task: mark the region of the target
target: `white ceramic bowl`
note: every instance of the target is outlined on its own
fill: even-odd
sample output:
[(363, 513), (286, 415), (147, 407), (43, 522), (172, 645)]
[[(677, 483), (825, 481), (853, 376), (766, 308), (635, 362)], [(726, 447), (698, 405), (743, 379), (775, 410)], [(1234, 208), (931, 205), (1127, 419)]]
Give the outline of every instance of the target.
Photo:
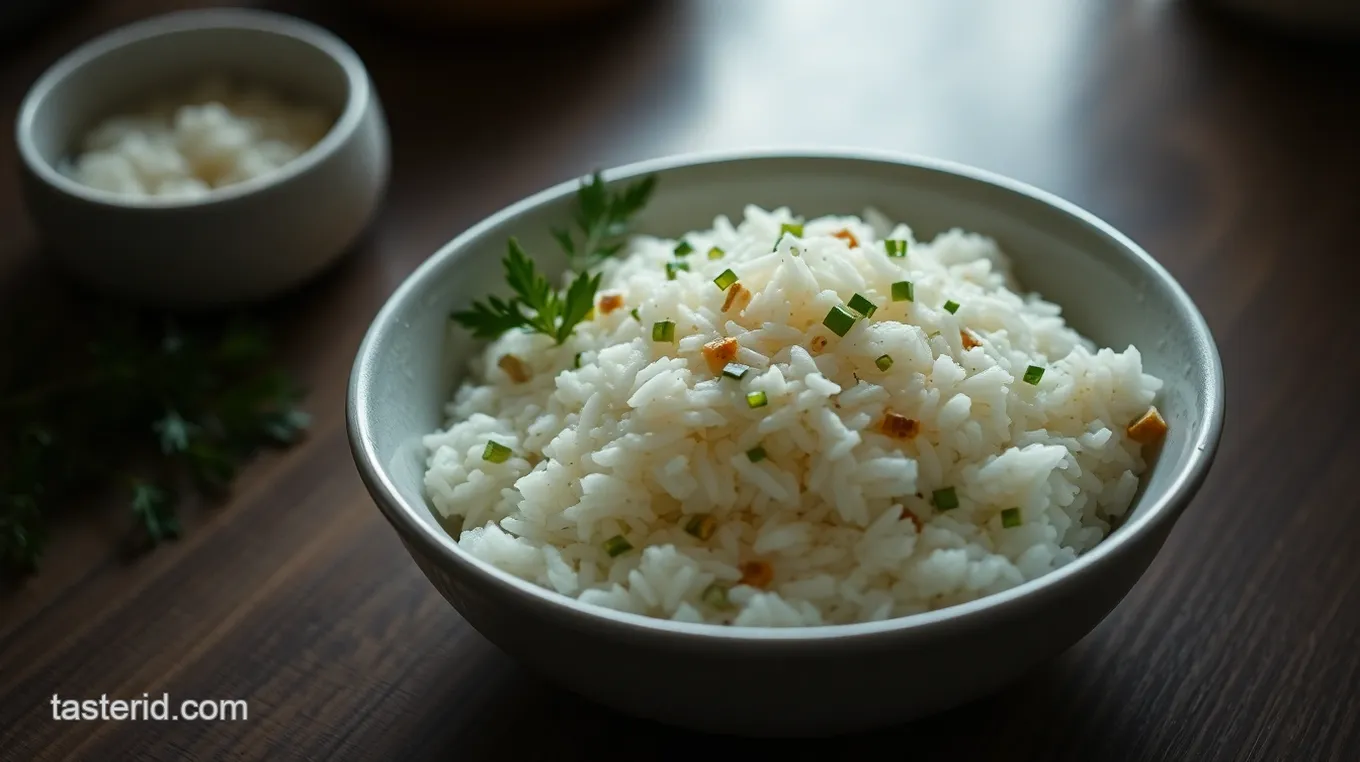
[[(1223, 422), (1223, 373), (1210, 332), (1191, 300), (1162, 267), (1124, 236), (1091, 215), (1047, 194), (995, 175), (944, 163), (877, 154), (816, 152), (800, 154), (741, 154), (681, 157), (625, 167), (605, 174), (611, 181), (657, 172), (658, 190), (637, 221), (638, 231), (671, 237), (710, 225), (718, 213), (738, 219), (745, 203), (789, 207), (804, 215), (855, 214), (872, 205), (927, 238), (955, 226), (993, 236), (1013, 258), (1020, 281), (1060, 304), (1071, 323), (1103, 346), (1138, 345), (1148, 371), (1166, 380), (1157, 402), (1172, 427), (1125, 523), (1075, 562), (1025, 585), (963, 605), (885, 622), (767, 630), (681, 623), (600, 609), (525, 582), (464, 553), (438, 525), (424, 496), (422, 436), (444, 425), (444, 407), (477, 345), (461, 330), (449, 330), (448, 312), (505, 289), (499, 261), (508, 236), (517, 235), (528, 251), (553, 251), (549, 227), (567, 225), (577, 182), (564, 183), (511, 206), (464, 232), (413, 272), (377, 315), (358, 353), (349, 389), (348, 422), (352, 451), (369, 491), (424, 573), (473, 626), (504, 650), (569, 688), (620, 710), (690, 727), (746, 734), (804, 735), (851, 731), (919, 717), (989, 693), (1075, 643), (1116, 606), (1143, 573), (1208, 472)], [(540, 263), (560, 270), (563, 256)]]
[[(60, 60), (37, 80), (21, 105), (16, 127), (25, 199), (44, 246), (65, 270), (93, 287), (126, 298), (173, 307), (211, 307), (272, 297), (317, 274), (347, 250), (371, 220), (386, 188), (389, 169), (389, 139), (382, 109), (369, 77), (357, 55), (334, 35), (310, 23), (275, 13), (230, 9), (180, 12), (129, 25), (91, 41)], [(215, 190), (199, 200), (130, 197), (85, 187), (57, 170), (60, 162), (75, 150), (83, 133), (100, 119), (167, 90), (188, 85), (203, 75), (219, 72), (270, 88), (293, 99), (325, 108), (338, 117), (328, 134), (309, 151), (271, 174)]]

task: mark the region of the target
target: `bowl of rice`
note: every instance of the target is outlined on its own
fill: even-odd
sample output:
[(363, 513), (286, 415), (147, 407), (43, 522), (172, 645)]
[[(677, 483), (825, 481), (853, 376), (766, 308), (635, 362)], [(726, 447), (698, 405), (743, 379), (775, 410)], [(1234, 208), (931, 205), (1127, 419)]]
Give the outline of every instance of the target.
[(303, 283), (338, 259), (362, 233), (378, 209), (389, 173), (389, 142), (382, 108), (363, 64), (350, 47), (326, 30), (288, 15), (241, 9), (212, 9), (171, 13), (114, 30), (77, 48), (37, 78), (20, 107), (16, 127), (24, 197), (45, 251), (63, 270), (94, 288), (122, 298), (176, 308), (223, 306), (267, 299)]
[(1087, 212), (1022, 183), (944, 162), (858, 150), (700, 155), (645, 162), (548, 189), (495, 214), (449, 243), (408, 277), (377, 315), (358, 353), (349, 389), (348, 424), (353, 453), (366, 487), (425, 575), (471, 625), (503, 650), (567, 688), (624, 712), (697, 729), (752, 735), (818, 735), (862, 730), (925, 716), (990, 693), (1077, 642), (1112, 610), (1144, 572), (1207, 474), (1223, 423), (1223, 374), (1210, 332), (1191, 300), (1169, 274), (1136, 244)]

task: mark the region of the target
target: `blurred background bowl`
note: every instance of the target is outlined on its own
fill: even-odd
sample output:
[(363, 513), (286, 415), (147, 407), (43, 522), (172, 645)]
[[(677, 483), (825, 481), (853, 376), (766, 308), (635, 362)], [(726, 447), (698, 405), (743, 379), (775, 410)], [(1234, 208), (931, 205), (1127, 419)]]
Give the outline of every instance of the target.
[[(121, 28), (85, 44), (61, 59), (35, 82), (20, 107), (16, 128), (25, 201), (46, 250), (64, 270), (91, 286), (122, 298), (177, 308), (221, 306), (270, 298), (311, 278), (343, 254), (367, 226), (382, 199), (389, 173), (389, 136), (382, 109), (364, 65), (349, 46), (324, 29), (292, 17), (267, 12), (229, 9), (177, 12)], [(216, 72), (273, 89), (291, 100), (325, 109), (338, 118), (323, 139), (302, 155), (269, 174), (217, 189), (197, 200), (123, 196), (86, 187), (57, 170), (92, 125), (116, 111)]]

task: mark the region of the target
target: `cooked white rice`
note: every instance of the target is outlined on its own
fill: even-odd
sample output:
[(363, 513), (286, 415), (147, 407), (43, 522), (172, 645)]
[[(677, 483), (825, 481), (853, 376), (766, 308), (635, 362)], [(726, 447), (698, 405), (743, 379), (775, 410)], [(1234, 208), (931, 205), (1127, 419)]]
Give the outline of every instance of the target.
[(294, 104), (263, 88), (246, 88), (219, 76), (210, 76), (188, 91), (167, 94), (139, 110), (110, 116), (93, 127), (83, 138), (80, 154), (60, 168), (76, 181), (89, 187), (128, 196), (191, 200), (203, 198), (214, 190), (270, 174), (302, 155), (323, 138), (334, 120), (321, 109)]
[[(676, 260), (676, 241), (639, 236), (605, 268), (600, 295), (622, 294), (625, 306), (585, 323), (559, 348), (545, 336), (512, 331), (487, 346), (449, 406), (449, 429), (429, 436), (425, 487), (438, 514), (461, 523), (460, 548), (513, 574), (584, 602), (648, 616), (743, 626), (825, 625), (899, 617), (969, 601), (1045, 575), (1098, 544), (1131, 503), (1145, 462), (1124, 427), (1147, 410), (1162, 382), (1143, 372), (1139, 351), (1099, 349), (1065, 325), (1058, 306), (1021, 292), (994, 241), (956, 230), (924, 243), (875, 213), (810, 220), (800, 236), (781, 234), (781, 224), (797, 221), (789, 211), (749, 207), (739, 225), (719, 216), (712, 229), (687, 234), (689, 268), (668, 281), (665, 264)], [(739, 381), (713, 373), (701, 350), (705, 342), (736, 337), (740, 361), (753, 369)], [(879, 309), (840, 338), (822, 324), (829, 310), (859, 293)], [(725, 294), (712, 281), (729, 267), (754, 294), (747, 307), (723, 312)], [(888, 411), (920, 422), (915, 438), (897, 439), (879, 432)], [(715, 529), (705, 541), (684, 531), (695, 514), (711, 514)], [(508, 353), (521, 359), (529, 379), (516, 383), (497, 362)], [(763, 587), (739, 583), (754, 560), (773, 573)], [(483, 459), (488, 440), (512, 449), (514, 455), (500, 464)], [(933, 505), (935, 491), (953, 487), (959, 506), (945, 511)], [(652, 341), (654, 322), (676, 323), (674, 343)], [(912, 281), (915, 301), (890, 301), (893, 282)], [(884, 239), (909, 241), (905, 259), (886, 256)], [(605, 545), (620, 534), (632, 548), (611, 558)], [(1030, 364), (1046, 369), (1037, 386), (1021, 380)], [(1019, 507), (1021, 525), (1004, 528), (1001, 512)], [(765, 391), (768, 405), (752, 410), (745, 394)], [(982, 345), (964, 350), (963, 328)], [(757, 463), (746, 454), (759, 445), (768, 455)], [(885, 353), (893, 359), (886, 372), (874, 364)], [(726, 253), (717, 260), (705, 255), (714, 245)], [(858, 247), (832, 233), (852, 232)]]

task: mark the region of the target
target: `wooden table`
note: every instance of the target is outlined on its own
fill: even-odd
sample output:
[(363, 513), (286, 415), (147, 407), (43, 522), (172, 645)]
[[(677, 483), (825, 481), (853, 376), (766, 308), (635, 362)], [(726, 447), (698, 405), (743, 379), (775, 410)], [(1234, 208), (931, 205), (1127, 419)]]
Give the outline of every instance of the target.
[[(129, 566), (115, 559), (109, 523), (62, 526), (41, 573), (0, 597), (0, 759), (530, 759), (762, 757), (768, 751), (835, 758), (889, 748), (894, 758), (1133, 760), (1360, 760), (1360, 504), (1352, 480), (1360, 463), (1360, 367), (1355, 349), (1360, 209), (1360, 58), (1350, 51), (1275, 38), (1175, 2), (676, 1), (645, 3), (627, 14), (569, 30), (412, 36), (331, 10), (285, 6), (334, 27), (365, 57), (388, 108), (395, 146), (391, 194), (370, 238), (336, 270), (270, 312), (312, 393), (315, 428), (306, 444), (252, 465), (223, 509), (190, 518), (187, 537)], [(791, 143), (869, 145), (945, 157), (1014, 176), (1074, 200), (1129, 233), (1165, 264), (1197, 300), (1219, 342), (1228, 379), (1228, 423), (1215, 470), (1147, 575), (1108, 620), (1065, 655), (991, 699), (869, 737), (773, 744), (703, 737), (621, 717), (552, 687), (517, 666), (474, 632), (421, 576), (360, 486), (344, 440), (341, 402), (351, 359), (367, 322), (389, 292), (433, 249), (479, 218), (535, 190), (597, 167), (693, 149)], [(0, 122), (8, 124), (27, 85), (57, 56), (93, 33), (180, 3), (95, 1), (5, 50), (0, 58)], [(51, 719), (50, 697), (139, 697), (143, 692), (180, 698), (247, 698), (246, 722), (59, 722)], [(53, 277), (34, 265), (34, 242), (17, 197), (15, 151), (0, 146), (0, 295)]]

